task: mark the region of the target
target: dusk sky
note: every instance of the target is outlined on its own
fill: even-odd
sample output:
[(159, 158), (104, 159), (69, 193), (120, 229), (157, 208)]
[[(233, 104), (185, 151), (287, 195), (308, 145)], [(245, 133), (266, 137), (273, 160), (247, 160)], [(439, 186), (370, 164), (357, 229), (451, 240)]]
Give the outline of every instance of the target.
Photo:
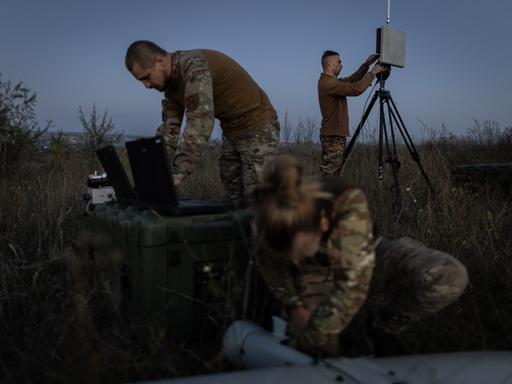
[[(344, 66), (341, 76), (350, 75), (375, 49), (376, 28), (386, 24), (387, 0), (262, 0), (254, 1), (238, 0), (152, 1), (2, 0), (0, 16), (0, 71), (3, 80), (22, 81), (38, 95), (37, 115), (42, 124), (49, 118), (54, 121), (54, 130), (79, 131), (78, 108), (89, 111), (95, 102), (99, 113), (108, 110), (117, 130), (134, 135), (152, 135), (161, 120), (160, 106), (161, 94), (154, 90), (147, 90), (125, 69), (124, 58), (127, 46), (136, 39), (152, 40), (167, 50), (206, 48), (220, 50), (237, 60), (268, 94), (282, 121), (286, 110), (293, 126), (299, 118), (320, 120), (316, 89), (322, 52), (327, 49), (340, 51)], [(423, 125), (439, 130), (443, 123), (449, 131), (460, 135), (477, 121), (494, 120), (503, 128), (512, 126), (512, 75), (507, 71), (512, 62), (511, 32), (512, 0), (391, 0), (391, 26), (406, 33), (406, 68), (394, 68), (387, 85), (410, 132), (416, 136), (423, 135)], [(349, 99), (352, 132), (359, 120), (367, 97), (373, 94), (369, 89), (361, 96)], [(377, 107), (369, 118), (370, 125), (376, 125)]]

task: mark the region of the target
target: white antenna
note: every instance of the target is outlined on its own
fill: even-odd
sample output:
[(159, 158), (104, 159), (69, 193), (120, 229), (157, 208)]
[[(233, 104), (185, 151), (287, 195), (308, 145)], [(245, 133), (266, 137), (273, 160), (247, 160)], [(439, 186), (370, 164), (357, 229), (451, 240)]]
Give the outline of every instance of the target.
[(387, 3), (387, 12), (386, 25), (388, 25), (389, 27), (390, 21), (390, 1), (392, 0), (388, 0)]

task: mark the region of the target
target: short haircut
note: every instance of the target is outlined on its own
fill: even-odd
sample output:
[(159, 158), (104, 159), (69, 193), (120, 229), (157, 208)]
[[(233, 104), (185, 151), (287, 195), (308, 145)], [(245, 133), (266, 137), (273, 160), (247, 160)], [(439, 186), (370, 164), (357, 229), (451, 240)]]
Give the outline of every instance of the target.
[(132, 43), (127, 50), (125, 58), (125, 64), (128, 70), (131, 71), (135, 63), (136, 63), (143, 68), (148, 68), (152, 66), (154, 62), (155, 56), (162, 56), (166, 55), (166, 51), (156, 44), (150, 41), (143, 40), (139, 40)]
[(339, 53), (335, 51), (329, 50), (325, 50), (322, 55), (321, 62), (322, 67), (325, 67), (326, 62), (326, 58), (332, 56), (339, 56)]

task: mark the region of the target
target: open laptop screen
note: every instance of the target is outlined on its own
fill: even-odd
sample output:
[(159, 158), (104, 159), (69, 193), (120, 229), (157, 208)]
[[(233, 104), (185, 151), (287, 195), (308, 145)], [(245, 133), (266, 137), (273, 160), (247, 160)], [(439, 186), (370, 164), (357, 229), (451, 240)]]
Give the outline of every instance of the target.
[(141, 201), (155, 208), (178, 205), (178, 201), (173, 179), (171, 167), (163, 140), (157, 137), (133, 140), (125, 143), (127, 150), (133, 177), (138, 197)]
[(111, 145), (95, 151), (109, 180), (115, 192), (117, 201), (124, 203), (129, 203), (135, 201), (135, 193), (129, 179), (116, 151), (114, 147)]

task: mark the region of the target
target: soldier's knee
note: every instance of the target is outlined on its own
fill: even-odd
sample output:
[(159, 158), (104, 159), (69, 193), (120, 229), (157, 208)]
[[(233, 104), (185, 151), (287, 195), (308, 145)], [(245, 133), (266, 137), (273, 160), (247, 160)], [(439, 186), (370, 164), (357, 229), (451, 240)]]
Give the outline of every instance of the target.
[(435, 301), (440, 309), (448, 305), (458, 299), (463, 293), (469, 281), (467, 271), (464, 265), (454, 257), (443, 253), (443, 261), (431, 267), (425, 273), (425, 278), (430, 280), (430, 288), (427, 293), (431, 300)]
[(434, 313), (458, 299), (464, 291), (468, 283), (468, 276), (465, 266), (454, 257), (444, 252), (427, 247), (419, 241), (409, 238), (400, 238), (402, 239), (388, 241), (382, 240), (377, 249), (377, 260), (383, 270), (388, 271), (394, 276), (398, 273), (402, 274), (404, 284), (412, 289), (418, 308), (427, 313)]

